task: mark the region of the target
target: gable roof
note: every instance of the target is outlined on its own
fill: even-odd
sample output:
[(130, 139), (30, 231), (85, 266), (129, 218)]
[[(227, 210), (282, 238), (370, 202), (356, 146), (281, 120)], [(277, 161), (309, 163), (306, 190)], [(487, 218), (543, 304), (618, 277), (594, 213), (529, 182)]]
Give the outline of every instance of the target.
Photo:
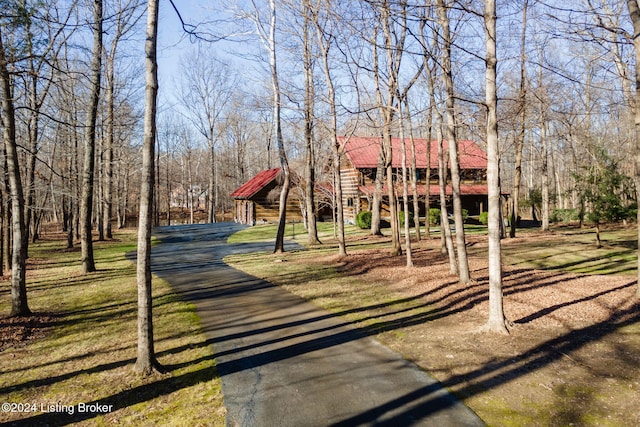
[[(377, 168), (381, 142), (381, 137), (339, 137), (338, 140), (343, 150), (355, 168)], [(460, 169), (487, 169), (487, 155), (475, 142), (468, 140), (459, 140), (458, 145)], [(415, 138), (416, 167), (423, 169), (427, 167), (427, 139)], [(396, 168), (402, 167), (401, 160), (401, 138), (392, 138), (392, 149), (393, 155), (392, 166)], [(430, 155), (430, 167), (437, 168), (437, 161), (438, 141), (430, 141), (431, 150)], [(411, 143), (409, 138), (405, 138), (405, 147), (408, 160), (411, 154)], [(448, 142), (444, 141), (443, 148), (447, 150)]]
[(271, 182), (276, 178), (281, 169), (282, 168), (275, 168), (262, 171), (239, 187), (230, 195), (233, 197), (239, 199), (249, 199)]

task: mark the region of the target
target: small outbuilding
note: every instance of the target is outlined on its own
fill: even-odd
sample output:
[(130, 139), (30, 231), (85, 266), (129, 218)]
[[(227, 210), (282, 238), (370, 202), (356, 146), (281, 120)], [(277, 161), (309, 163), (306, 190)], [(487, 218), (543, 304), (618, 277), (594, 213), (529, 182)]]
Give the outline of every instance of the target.
[[(234, 221), (238, 223), (252, 225), (262, 222), (277, 222), (279, 215), (279, 199), (283, 178), (281, 168), (274, 168), (262, 171), (235, 190), (231, 195), (234, 200)], [(299, 201), (295, 191), (290, 191), (287, 206), (287, 221), (301, 221), (303, 217), (302, 214)]]

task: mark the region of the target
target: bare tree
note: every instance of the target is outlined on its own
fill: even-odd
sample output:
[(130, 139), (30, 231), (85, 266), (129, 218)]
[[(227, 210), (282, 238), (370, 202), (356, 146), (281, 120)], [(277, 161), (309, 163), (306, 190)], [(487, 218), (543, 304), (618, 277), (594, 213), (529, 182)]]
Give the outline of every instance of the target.
[(112, 239), (112, 227), (111, 220), (113, 213), (113, 171), (116, 117), (115, 111), (116, 93), (116, 56), (120, 43), (137, 24), (143, 15), (139, 12), (141, 4), (139, 0), (119, 0), (115, 14), (114, 28), (110, 46), (105, 57), (107, 62), (105, 71), (106, 91), (105, 95), (106, 113), (106, 129), (104, 142), (102, 168), (103, 166), (102, 201), (103, 206), (102, 213), (102, 235), (108, 239)]
[(520, 60), (520, 74), (518, 107), (519, 111), (520, 125), (519, 132), (517, 136), (514, 170), (513, 187), (511, 201), (510, 236), (512, 238), (516, 237), (516, 231), (518, 223), (519, 211), (520, 184), (521, 186), (523, 150), (525, 138), (526, 124), (526, 84), (525, 80), (526, 74), (526, 42), (527, 20), (528, 0), (523, 0), (523, 18), (520, 49), (521, 47)]
[(218, 127), (225, 111), (232, 98), (233, 91), (237, 84), (228, 66), (210, 54), (199, 49), (196, 55), (186, 56), (183, 61), (182, 70), (185, 80), (185, 84), (181, 92), (180, 101), (188, 113), (189, 119), (201, 135), (206, 139), (209, 152), (209, 160), (210, 164), (208, 186), (207, 221), (211, 223), (215, 222), (217, 194), (216, 145), (220, 131)]
[(500, 201), (498, 130), (497, 123), (497, 86), (496, 82), (497, 68), (496, 43), (496, 7), (495, 0), (485, 0), (484, 16), (486, 45), (486, 81), (485, 85), (487, 114), (486, 132), (488, 164), (487, 169), (488, 193), (488, 241), (489, 249), (488, 253), (489, 263), (489, 318), (485, 328), (491, 332), (507, 333), (503, 308), (502, 281), (501, 238), (501, 225), (502, 219)]
[(26, 254), (25, 237), (26, 231), (24, 215), (24, 200), (16, 137), (15, 110), (13, 101), (12, 84), (7, 57), (2, 26), (0, 26), (0, 93), (2, 100), (2, 114), (3, 136), (11, 203), (11, 214), (13, 241), (13, 245), (11, 257), (11, 316), (25, 316), (31, 313), (28, 305), (26, 283)]
[(286, 222), (286, 214), (288, 197), (291, 185), (291, 174), (284, 144), (281, 113), (282, 109), (276, 45), (277, 8), (275, 0), (269, 0), (268, 23), (263, 21), (259, 8), (255, 0), (251, 0), (254, 12), (245, 16), (253, 21), (257, 34), (269, 56), (269, 67), (271, 80), (272, 110), (273, 133), (275, 137), (282, 174), (282, 182), (279, 200), (279, 216), (274, 253), (284, 252), (284, 237)]
[[(426, 36), (425, 32), (427, 20), (433, 8), (432, 7), (431, 1), (427, 1), (427, 5), (420, 21), (419, 34), (419, 39), (423, 54), (422, 56), (423, 64), (422, 70), (426, 75), (427, 85), (429, 93), (429, 101), (426, 120), (427, 131), (426, 164), (426, 173), (425, 206), (426, 216), (425, 233), (428, 238), (430, 234), (430, 190), (432, 145), (434, 121), (434, 113), (436, 113), (436, 99), (435, 86), (437, 67), (437, 54), (439, 34), (437, 26), (434, 25), (431, 29), (433, 34), (430, 46), (426, 40)], [(445, 232), (441, 234), (442, 249), (446, 252)], [(440, 150), (443, 141), (439, 137), (438, 146)], [(452, 264), (455, 265), (455, 253)], [(445, 197), (444, 192), (441, 196)]]
[(314, 64), (313, 53), (313, 45), (311, 40), (312, 12), (310, 0), (304, 0), (302, 6), (303, 21), (302, 36), (304, 79), (304, 88), (305, 92), (304, 101), (304, 137), (306, 145), (305, 178), (305, 206), (307, 231), (309, 244), (320, 244), (317, 229), (317, 216), (315, 200), (315, 163), (316, 151), (314, 110), (315, 98)]
[(326, 99), (329, 106), (330, 112), (329, 126), (328, 130), (331, 142), (332, 165), (336, 210), (336, 215), (338, 247), (338, 252), (340, 256), (347, 255), (344, 228), (344, 212), (342, 187), (340, 165), (340, 148), (338, 143), (337, 130), (337, 119), (336, 96), (333, 77), (331, 71), (329, 59), (330, 51), (332, 46), (335, 42), (334, 26), (328, 16), (322, 17), (321, 12), (329, 13), (332, 9), (330, 0), (324, 3), (318, 2), (314, 5), (312, 14), (313, 20), (316, 30), (318, 47), (319, 47), (327, 91)]
[[(410, 231), (409, 206), (409, 199), (407, 169), (407, 159), (405, 133), (402, 104), (400, 103), (399, 107), (400, 107), (398, 115), (399, 119), (401, 156), (401, 160), (403, 196), (404, 222), (405, 242), (406, 264), (408, 268), (413, 267), (411, 240)], [(415, 156), (415, 149), (413, 153)], [(418, 212), (416, 212), (417, 217)]]
[[(419, 199), (419, 195), (417, 183), (418, 178), (416, 145), (413, 130), (410, 107), (409, 98), (405, 97), (404, 102), (404, 106), (406, 113), (406, 119), (410, 142), (410, 172), (409, 170), (414, 217), (414, 227), (417, 241), (421, 241), (421, 236)], [(428, 238), (429, 232), (429, 219), (428, 215), (429, 209), (429, 173), (426, 173), (427, 179), (425, 189), (426, 223), (426, 234)], [(427, 172), (429, 169), (430, 155), (430, 150), (431, 142), (429, 137), (427, 140)], [(409, 218), (405, 217), (406, 221)]]
[[(636, 197), (640, 200), (640, 8), (637, 0), (627, 0), (627, 5), (629, 13), (633, 26), (633, 43), (635, 55), (635, 79), (636, 85), (635, 89), (634, 116), (634, 131), (635, 161), (636, 165), (634, 177), (634, 181), (636, 190)], [(638, 210), (637, 224), (638, 228), (638, 240), (639, 244), (638, 253), (638, 285), (636, 295), (640, 299), (640, 210)]]
[(449, 264), (451, 274), (458, 274), (457, 262), (452, 237), (451, 228), (449, 222), (448, 211), (446, 198), (447, 170), (445, 163), (446, 155), (444, 150), (442, 126), (442, 114), (436, 109), (438, 117), (437, 135), (438, 147), (438, 170), (439, 192), (440, 208), (441, 216), (440, 220), (441, 224), (442, 246), (441, 251), (448, 254)]
[(91, 89), (85, 126), (84, 145), (85, 151), (82, 177), (81, 218), (81, 272), (85, 274), (96, 270), (94, 258), (92, 236), (92, 223), (94, 188), (97, 113), (100, 95), (102, 66), (103, 32), (103, 0), (93, 0), (93, 20), (92, 24), (93, 38), (93, 47), (91, 69)]
[(60, 50), (73, 30), (67, 34), (64, 30), (73, 12), (73, 3), (69, 8), (68, 12), (62, 17), (53, 15), (61, 22), (57, 25), (53, 25), (49, 22), (45, 28), (34, 20), (35, 6), (27, 4), (27, 0), (20, 0), (18, 7), (18, 13), (21, 17), (24, 28), (24, 40), (26, 64), (23, 77), (26, 117), (24, 118), (26, 127), (25, 131), (27, 151), (25, 201), (25, 225), (27, 232), (25, 243), (27, 250), (29, 242), (28, 233), (31, 232), (33, 242), (38, 239), (38, 217), (37, 200), (36, 170), (38, 157), (41, 147), (41, 123), (42, 109), (54, 81), (53, 76), (56, 68), (49, 65), (56, 60)]
[[(379, 17), (382, 34), (382, 44), (385, 57), (385, 67), (374, 67), (374, 81), (378, 107), (382, 120), (382, 147), (385, 171), (392, 236), (391, 256), (402, 255), (402, 248), (400, 242), (400, 227), (396, 192), (394, 182), (392, 130), (397, 113), (401, 107), (401, 100), (398, 96), (399, 92), (399, 79), (406, 38), (406, 25), (394, 25), (395, 12), (406, 18), (406, 2), (399, 2), (399, 12), (392, 9), (393, 3), (385, 0), (375, 5)], [(377, 58), (377, 41), (374, 39), (374, 56)], [(386, 93), (383, 94), (383, 78), (386, 82)], [(374, 59), (376, 65), (378, 59)]]
[(455, 224), (456, 244), (458, 259), (458, 273), (460, 282), (467, 283), (471, 280), (467, 255), (466, 243), (460, 193), (460, 180), (459, 161), (456, 132), (455, 103), (455, 95), (451, 61), (452, 47), (452, 37), (450, 29), (449, 9), (444, 0), (436, 0), (439, 24), (442, 30), (442, 55), (441, 62), (443, 83), (446, 91), (446, 123), (445, 130), (450, 160), (451, 179), (453, 198), (453, 211)]
[(157, 40), (159, 0), (148, 0), (148, 10), (145, 51), (146, 80), (144, 124), (144, 137), (143, 141), (139, 220), (138, 235), (137, 264), (138, 314), (138, 337), (137, 356), (134, 371), (142, 375), (149, 375), (155, 370), (163, 370), (156, 358), (154, 349), (152, 303), (151, 246), (151, 238), (154, 180), (154, 154), (156, 139), (157, 94), (158, 90), (157, 61)]

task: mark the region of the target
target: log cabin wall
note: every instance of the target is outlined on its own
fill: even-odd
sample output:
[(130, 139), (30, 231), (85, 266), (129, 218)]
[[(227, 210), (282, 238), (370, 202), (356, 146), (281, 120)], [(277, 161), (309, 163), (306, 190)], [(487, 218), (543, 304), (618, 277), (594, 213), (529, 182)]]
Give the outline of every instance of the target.
[(357, 214), (362, 210), (360, 203), (360, 192), (358, 187), (359, 183), (359, 173), (352, 165), (346, 157), (342, 155), (341, 164), (341, 169), (340, 171), (343, 197), (342, 198), (345, 219), (354, 219)]
[[(279, 218), (279, 189), (281, 188), (274, 183), (267, 186), (261, 190), (252, 197), (252, 201), (255, 207), (255, 223), (268, 222), (277, 222)], [(300, 208), (299, 200), (296, 192), (290, 190), (287, 203), (286, 216), (287, 222), (294, 221), (302, 221), (303, 217)]]
[[(377, 160), (379, 155), (379, 137), (340, 137), (342, 154), (341, 167), (345, 221), (353, 222), (358, 212), (369, 209), (374, 190)], [(463, 208), (468, 210), (470, 214), (476, 215), (486, 210), (487, 202), (486, 165), (486, 154), (473, 141), (459, 141), (461, 168), (461, 199)], [(429, 185), (431, 206), (437, 206), (439, 199), (437, 164), (437, 141), (428, 142), (423, 139), (416, 139), (417, 171), (418, 191), (420, 199), (420, 216), (426, 215), (424, 200), (427, 185)], [(397, 146), (394, 150), (393, 161), (397, 195), (401, 201), (401, 166)], [(381, 213), (382, 218), (389, 215), (389, 208), (385, 190), (383, 190)], [(430, 158), (431, 170), (431, 176), (427, 179), (427, 158)], [(447, 189), (447, 200), (451, 200), (450, 182)], [(397, 137), (392, 142), (395, 146), (401, 143)], [(431, 145), (430, 157), (426, 151), (429, 144)]]

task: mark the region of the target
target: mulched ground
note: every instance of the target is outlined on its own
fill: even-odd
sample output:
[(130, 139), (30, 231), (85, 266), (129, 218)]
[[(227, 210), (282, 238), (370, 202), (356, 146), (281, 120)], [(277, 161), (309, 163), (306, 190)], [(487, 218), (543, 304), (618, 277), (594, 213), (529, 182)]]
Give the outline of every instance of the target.
[[(529, 425), (640, 425), (640, 411), (637, 406), (640, 396), (640, 302), (636, 295), (637, 283), (634, 276), (578, 274), (505, 266), (503, 277), (504, 310), (512, 326), (507, 336), (479, 332), (488, 318), (488, 273), (486, 257), (470, 257), (472, 284), (461, 284), (449, 272), (448, 259), (440, 253), (437, 242), (417, 244), (413, 253), (414, 268), (407, 269), (405, 257), (388, 257), (388, 250), (353, 250), (347, 258), (328, 260), (346, 274), (359, 275), (364, 281), (386, 286), (427, 307), (437, 307), (435, 316), (424, 316), (424, 320), (380, 336), (383, 341), (434, 375), (446, 386), (462, 397), (490, 424), (502, 425), (514, 416), (503, 412), (506, 407)], [(476, 250), (486, 244), (486, 239), (470, 239)]]
[(54, 319), (54, 315), (46, 313), (40, 313), (29, 316), (19, 317), (8, 317), (0, 318), (0, 352), (8, 347), (14, 347), (24, 345), (32, 340), (44, 337), (52, 325)]

